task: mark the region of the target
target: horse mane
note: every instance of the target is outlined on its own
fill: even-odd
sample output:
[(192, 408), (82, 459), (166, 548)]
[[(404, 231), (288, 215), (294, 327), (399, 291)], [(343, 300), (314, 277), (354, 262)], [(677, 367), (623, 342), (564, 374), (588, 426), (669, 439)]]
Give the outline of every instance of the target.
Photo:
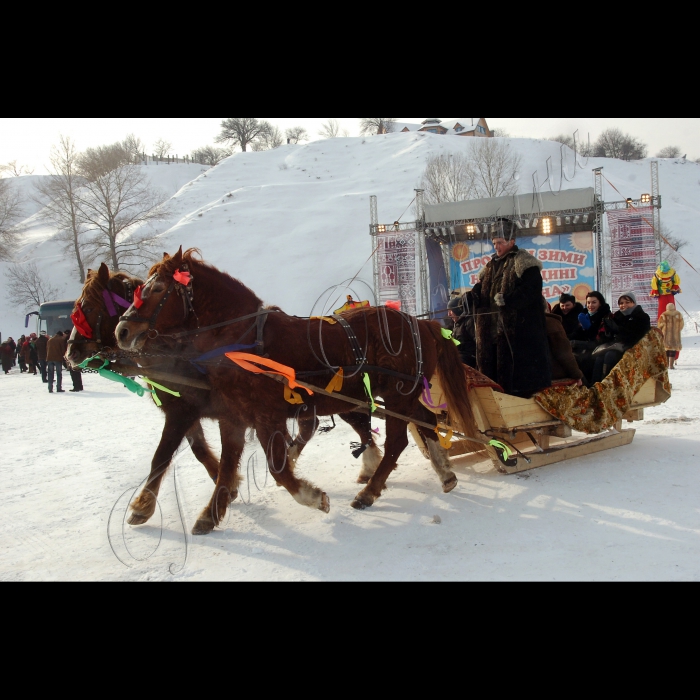
[(195, 287), (197, 283), (197, 278), (200, 273), (206, 275), (210, 272), (220, 276), (222, 282), (233, 294), (245, 292), (253, 296), (258, 305), (262, 305), (262, 300), (249, 288), (240, 281), (206, 261), (202, 258), (200, 249), (191, 248), (182, 253), (181, 262), (177, 262), (174, 256), (170, 256), (155, 264), (149, 272), (149, 277), (155, 275), (170, 277), (183, 265), (187, 264), (193, 274)]
[[(99, 278), (99, 272), (95, 270), (91, 270), (88, 275), (82, 292), (81, 299), (85, 302), (91, 303), (97, 307), (104, 306), (103, 292), (106, 288)], [(110, 282), (114, 280), (122, 282), (130, 281), (136, 286), (142, 285), (143, 281), (124, 272), (118, 272), (114, 273), (110, 272)]]

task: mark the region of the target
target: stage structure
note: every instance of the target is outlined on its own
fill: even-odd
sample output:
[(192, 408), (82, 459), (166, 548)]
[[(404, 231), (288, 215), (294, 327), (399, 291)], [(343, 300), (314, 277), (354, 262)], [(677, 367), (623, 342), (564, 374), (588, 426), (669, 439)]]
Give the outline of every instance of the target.
[[(595, 187), (483, 199), (424, 206), (423, 190), (416, 190), (418, 221), (407, 223), (379, 224), (376, 197), (371, 198), (371, 232), (374, 255), (374, 290), (378, 305), (400, 301), (403, 311), (443, 319), (451, 293), (469, 291), (478, 281), (479, 273), (495, 253), (491, 242), (498, 218), (505, 218), (515, 223), (519, 247), (528, 251), (543, 263), (544, 297), (554, 305), (562, 293), (570, 293), (585, 306), (586, 294), (599, 289), (615, 306), (616, 298), (625, 291), (635, 291), (646, 310), (654, 304), (649, 297), (649, 283), (659, 262), (661, 198), (658, 189), (658, 162), (652, 162), (652, 192), (639, 198), (605, 203), (602, 168), (594, 170)], [(606, 213), (610, 229), (605, 226)]]

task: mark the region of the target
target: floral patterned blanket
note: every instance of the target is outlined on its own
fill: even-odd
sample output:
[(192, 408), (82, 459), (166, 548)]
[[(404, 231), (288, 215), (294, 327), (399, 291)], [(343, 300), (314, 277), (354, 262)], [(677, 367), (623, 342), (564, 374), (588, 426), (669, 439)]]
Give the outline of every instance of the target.
[(576, 431), (592, 434), (598, 434), (610, 428), (624, 416), (630, 408), (634, 397), (648, 380), (653, 378), (662, 382), (666, 391), (671, 394), (671, 386), (669, 382), (666, 353), (661, 333), (653, 328), (640, 343), (626, 353), (620, 362), (603, 382), (595, 384), (592, 388), (580, 387), (552, 387), (535, 395), (535, 400), (544, 410)]

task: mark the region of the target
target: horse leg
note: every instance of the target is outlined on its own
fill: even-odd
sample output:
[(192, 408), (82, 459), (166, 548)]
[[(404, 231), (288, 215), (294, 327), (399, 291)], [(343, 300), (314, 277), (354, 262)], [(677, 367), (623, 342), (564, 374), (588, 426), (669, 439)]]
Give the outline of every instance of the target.
[(299, 430), (297, 435), (288, 450), (288, 458), (290, 469), (294, 470), (302, 451), (314, 436), (320, 423), (319, 419), (314, 415), (307, 417), (301, 417), (297, 419)]
[(246, 426), (230, 420), (220, 420), (219, 424), (222, 443), (222, 452), (216, 486), (209, 503), (201, 513), (192, 531), (192, 535), (199, 536), (210, 534), (220, 524), (228, 508), (229, 504), (237, 498), (240, 480), (239, 469), (241, 457), (245, 446), (245, 436)]
[(358, 478), (357, 483), (366, 485), (375, 473), (382, 459), (383, 455), (381, 450), (376, 444), (374, 435), (371, 430), (371, 419), (369, 415), (351, 412), (352, 413), (342, 414), (339, 417), (353, 428), (358, 435), (362, 446), (367, 446), (362, 455), (362, 467)]
[(219, 461), (212, 452), (206, 440), (202, 426), (201, 421), (198, 420), (187, 433), (187, 437), (190, 442), (191, 450), (198, 461), (204, 466), (212, 480), (216, 483), (219, 471)]
[(128, 520), (129, 525), (141, 525), (147, 522), (154, 514), (162, 480), (171, 462), (173, 455), (198, 417), (193, 413), (180, 410), (166, 412), (166, 420), (160, 442), (152, 460), (150, 475), (139, 496), (131, 506), (132, 512)]
[(278, 485), (287, 489), (290, 494), (299, 504), (326, 512), (330, 512), (330, 500), (327, 494), (307, 481), (296, 477), (294, 473), (294, 466), (289, 458), (289, 452), (288, 443), (285, 432), (276, 431), (266, 426), (257, 428), (258, 437), (262, 446), (266, 449), (266, 453), (269, 470)]
[[(430, 461), (433, 468), (441, 482), (444, 493), (449, 493), (457, 486), (458, 482), (457, 478), (451, 468), (448, 451), (439, 444), (436, 433), (427, 429), (422, 426), (414, 426), (410, 426), (415, 429), (422, 443), (427, 449), (427, 456)], [(417, 411), (412, 415), (423, 422), (430, 423), (435, 422), (435, 415), (421, 407), (423, 411)]]
[(387, 417), (386, 425), (387, 435), (385, 446), (385, 454), (374, 475), (364, 489), (358, 493), (355, 499), (352, 503), (352, 507), (359, 510), (372, 506), (385, 487), (388, 476), (395, 469), (399, 457), (408, 445), (407, 426), (405, 422), (399, 419)]

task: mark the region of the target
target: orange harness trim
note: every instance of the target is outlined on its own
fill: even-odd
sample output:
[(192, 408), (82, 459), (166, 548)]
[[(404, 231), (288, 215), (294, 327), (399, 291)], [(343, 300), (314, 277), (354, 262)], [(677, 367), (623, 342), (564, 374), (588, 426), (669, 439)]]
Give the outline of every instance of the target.
[[(226, 357), (242, 368), (255, 374), (263, 374), (270, 373), (280, 375), (288, 380), (289, 389), (302, 388), (310, 395), (314, 392), (306, 388), (297, 383), (295, 370), (286, 366), (268, 359), (245, 353), (234, 352), (232, 353), (227, 353)], [(257, 366), (262, 364), (262, 368)]]

